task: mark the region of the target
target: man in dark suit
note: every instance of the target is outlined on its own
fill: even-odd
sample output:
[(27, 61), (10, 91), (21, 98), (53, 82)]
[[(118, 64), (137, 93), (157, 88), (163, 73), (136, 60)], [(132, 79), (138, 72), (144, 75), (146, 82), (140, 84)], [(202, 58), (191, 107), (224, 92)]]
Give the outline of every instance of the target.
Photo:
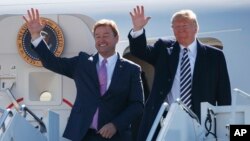
[[(104, 19), (99, 21), (94, 25), (93, 32), (96, 48), (98, 53), (92, 56), (84, 52), (80, 52), (79, 55), (71, 58), (63, 58), (57, 57), (47, 49), (47, 45), (40, 33), (45, 25), (41, 24), (38, 10), (30, 9), (32, 10), (28, 10), (28, 15), (23, 17), (26, 22), (28, 29), (31, 34), (33, 48), (38, 55), (44, 67), (50, 70), (73, 79), (76, 85), (77, 93), (75, 101), (63, 136), (73, 141), (131, 141), (131, 123), (143, 112), (143, 90), (141, 76), (141, 68), (136, 64), (121, 57), (115, 50), (116, 45), (119, 39), (119, 35), (117, 27), (114, 21)], [(101, 74), (97, 73), (102, 70), (106, 70)]]
[(138, 136), (138, 141), (145, 141), (160, 107), (163, 102), (166, 101), (170, 104), (174, 102), (178, 98), (182, 98), (181, 93), (182, 88), (181, 83), (181, 59), (184, 53), (184, 50), (186, 50), (189, 62), (190, 69), (190, 90), (186, 93), (190, 95), (182, 101), (184, 101), (188, 99), (187, 104), (194, 113), (200, 118), (200, 102), (208, 102), (214, 105), (231, 105), (231, 91), (229, 78), (225, 58), (222, 51), (214, 47), (207, 45), (201, 43), (196, 37), (199, 28), (196, 16), (191, 10), (183, 10), (175, 13), (172, 18), (172, 27), (176, 40), (167, 40), (159, 39), (153, 46), (147, 45), (147, 44), (144, 26), (148, 23), (150, 17), (144, 17), (144, 7), (137, 6), (132, 13), (130, 12), (133, 24), (133, 28), (130, 32), (128, 36), (130, 43), (130, 50), (133, 55), (153, 65), (155, 70), (155, 75), (151, 93), (146, 103), (143, 118), (141, 122), (140, 129)]

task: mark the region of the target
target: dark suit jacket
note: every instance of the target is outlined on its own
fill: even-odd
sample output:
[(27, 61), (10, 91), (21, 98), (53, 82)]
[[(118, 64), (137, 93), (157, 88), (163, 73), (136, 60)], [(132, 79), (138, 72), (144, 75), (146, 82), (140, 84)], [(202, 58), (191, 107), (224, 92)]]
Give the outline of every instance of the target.
[(143, 96), (142, 83), (140, 75), (141, 70), (139, 66), (132, 62), (122, 58), (118, 54), (118, 59), (115, 67), (110, 85), (103, 97), (100, 93), (98, 77), (96, 67), (98, 60), (98, 54), (92, 56), (82, 52), (80, 52), (78, 56), (71, 58), (63, 58), (55, 57), (47, 48), (43, 40), (34, 50), (35, 50), (41, 60), (44, 67), (50, 70), (73, 79), (76, 85), (77, 93), (75, 101), (63, 136), (74, 141), (80, 141), (85, 135), (90, 126), (93, 116), (98, 106), (99, 108), (99, 118), (98, 127), (99, 129), (104, 125), (110, 122), (114, 124), (117, 129), (117, 133), (115, 135), (110, 141), (127, 141), (131, 140), (130, 123), (143, 112)]
[[(141, 59), (153, 65), (155, 70), (154, 79), (151, 93), (146, 103), (144, 114), (141, 125), (138, 137), (138, 141), (144, 141), (148, 135), (149, 131), (161, 105), (164, 101), (169, 93), (172, 87), (178, 64), (179, 58), (180, 47), (178, 42), (170, 40), (164, 40), (160, 39), (152, 46), (148, 46), (146, 41), (145, 30), (142, 35), (134, 39), (129, 35), (130, 46), (130, 50), (132, 54)], [(200, 117), (200, 102), (208, 102), (214, 105), (217, 103), (219, 105), (231, 105), (231, 91), (230, 84), (225, 58), (222, 51), (210, 46), (202, 44), (197, 39), (197, 55), (194, 68), (192, 84), (192, 109), (197, 116)]]

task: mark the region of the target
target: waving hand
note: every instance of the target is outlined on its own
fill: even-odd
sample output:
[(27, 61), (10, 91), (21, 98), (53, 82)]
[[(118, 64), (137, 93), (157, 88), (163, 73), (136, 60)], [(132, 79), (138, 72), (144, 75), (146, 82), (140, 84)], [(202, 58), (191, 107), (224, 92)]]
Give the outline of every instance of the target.
[(144, 12), (144, 7), (142, 6), (136, 6), (136, 8), (134, 8), (134, 12), (132, 13), (131, 11), (130, 14), (132, 19), (133, 25), (133, 30), (136, 31), (137, 31), (143, 28), (148, 22), (150, 18), (151, 17), (145, 17)]
[(23, 18), (26, 22), (28, 29), (31, 35), (32, 40), (34, 40), (38, 38), (39, 36), (40, 38), (40, 33), (44, 27), (44, 26), (41, 22), (40, 15), (39, 17), (39, 12), (36, 8), (35, 11), (32, 7), (31, 10), (27, 10), (27, 16), (23, 16)]

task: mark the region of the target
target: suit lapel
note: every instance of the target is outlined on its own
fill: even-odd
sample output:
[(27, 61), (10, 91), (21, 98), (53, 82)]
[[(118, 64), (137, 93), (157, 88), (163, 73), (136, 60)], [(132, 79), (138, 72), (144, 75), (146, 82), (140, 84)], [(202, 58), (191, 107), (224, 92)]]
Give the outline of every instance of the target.
[[(200, 75), (203, 73), (201, 72), (203, 72), (207, 70), (206, 65), (207, 67), (206, 62), (207, 62), (206, 57), (206, 49), (198, 40), (197, 42), (197, 55), (195, 60), (196, 60), (195, 62), (193, 74), (193, 83), (195, 83), (196, 81), (200, 81), (197, 79), (201, 77), (202, 78), (204, 77)], [(197, 82), (198, 83), (200, 82)]]
[(93, 55), (95, 56), (90, 56), (88, 60), (90, 60), (91, 61), (90, 66), (85, 66), (88, 67), (89, 67), (90, 71), (89, 70), (90, 76), (91, 77), (92, 77), (94, 85), (95, 85), (95, 90), (99, 90), (99, 81), (96, 67), (98, 60), (99, 59), (98, 54)]
[(110, 86), (109, 87), (107, 91), (107, 92), (111, 89), (113, 88), (111, 87), (116, 87), (116, 85), (119, 80), (120, 76), (125, 69), (125, 67), (123, 63), (123, 59), (121, 58), (119, 54), (118, 53), (118, 58), (116, 63), (115, 66), (111, 80)]
[(170, 64), (169, 68), (170, 67), (171, 76), (175, 77), (173, 76), (175, 76), (178, 65), (179, 59), (180, 47), (178, 43), (176, 41), (173, 45), (173, 50), (171, 54), (170, 55), (169, 62), (170, 60), (169, 64)]

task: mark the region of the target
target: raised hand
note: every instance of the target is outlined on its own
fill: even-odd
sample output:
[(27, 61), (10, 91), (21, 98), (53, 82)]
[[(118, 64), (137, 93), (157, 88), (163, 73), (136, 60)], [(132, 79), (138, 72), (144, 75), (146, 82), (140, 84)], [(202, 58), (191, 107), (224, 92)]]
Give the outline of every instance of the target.
[(27, 16), (23, 16), (23, 18), (26, 22), (28, 29), (31, 35), (32, 40), (34, 40), (38, 38), (39, 36), (40, 38), (40, 33), (44, 27), (45, 25), (42, 24), (41, 21), (39, 14), (39, 13), (38, 9), (35, 9), (35, 11), (32, 7), (31, 10), (27, 10)]
[(144, 7), (142, 6), (136, 6), (136, 8), (134, 8), (134, 12), (132, 13), (131, 11), (130, 14), (132, 19), (133, 25), (133, 30), (136, 31), (137, 31), (143, 28), (148, 22), (150, 18), (151, 17), (145, 17), (144, 12)]

